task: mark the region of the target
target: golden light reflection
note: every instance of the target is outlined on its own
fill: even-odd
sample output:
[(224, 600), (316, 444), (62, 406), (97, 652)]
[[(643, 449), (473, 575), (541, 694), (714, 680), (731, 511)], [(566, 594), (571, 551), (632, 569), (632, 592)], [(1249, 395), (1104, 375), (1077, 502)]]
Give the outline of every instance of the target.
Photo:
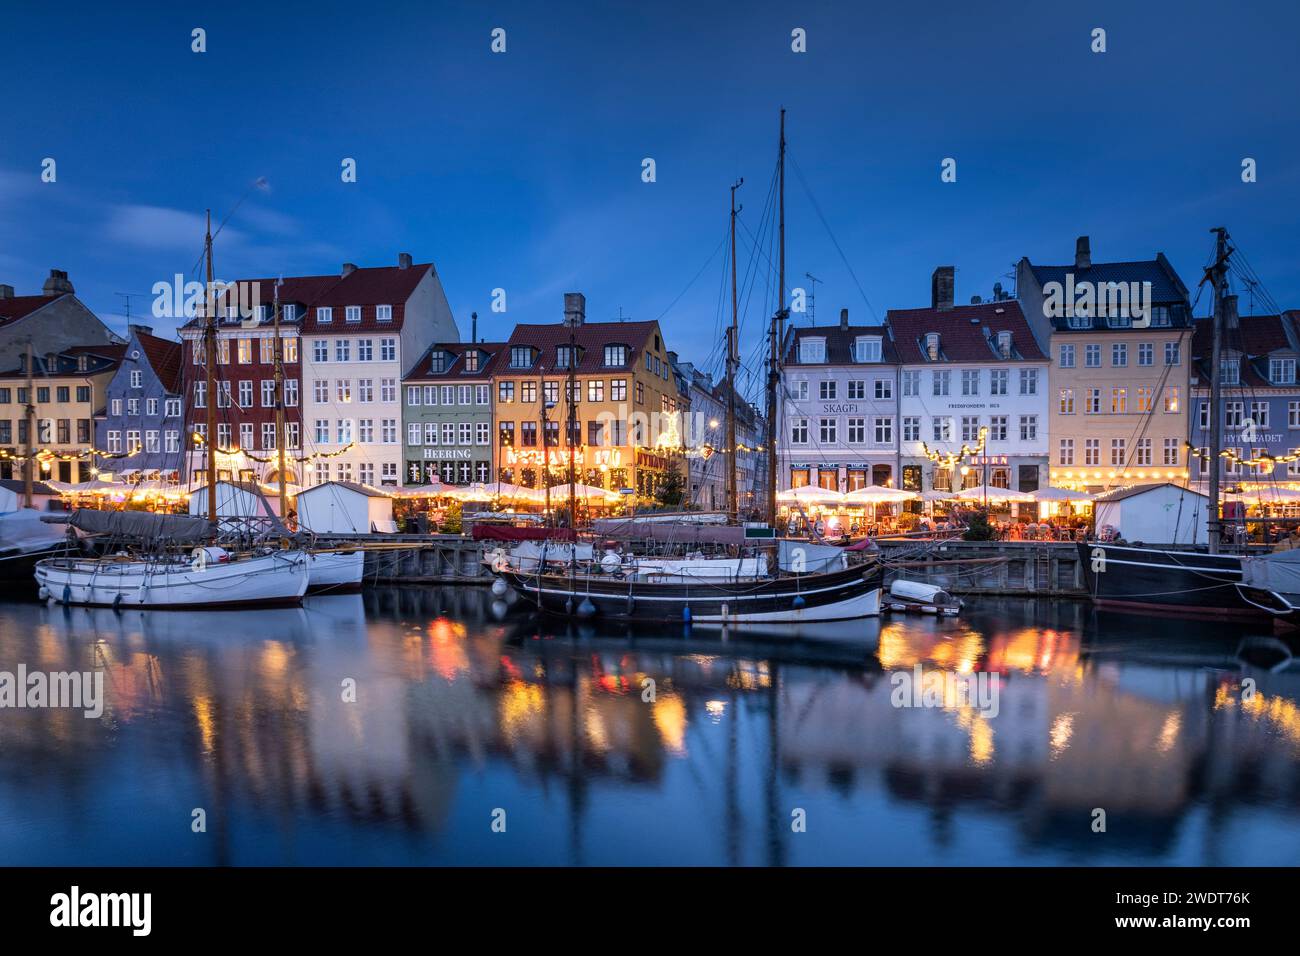
[(201, 738), (204, 753), (213, 753), (215, 746), (215, 725), (213, 715), (213, 705), (210, 696), (200, 694), (195, 696), (193, 700), (193, 707)]
[(450, 682), (462, 675), (468, 674), (470, 667), (466, 643), (467, 630), (464, 624), (445, 617), (439, 617), (430, 622), (426, 629), (430, 644), (429, 651), (429, 664), (439, 676)]
[(657, 698), (652, 710), (652, 718), (665, 748), (672, 753), (678, 755), (686, 755), (685, 736), (688, 723), (686, 707), (680, 696), (675, 694), (665, 695), (661, 693)]
[(1167, 753), (1174, 747), (1181, 729), (1181, 715), (1176, 712), (1170, 712), (1164, 721), (1157, 741), (1157, 749), (1163, 753)]
[(706, 711), (716, 724), (726, 713), (726, 702), (719, 700), (711, 700), (706, 702), (705, 707)]
[(1075, 713), (1064, 713), (1057, 716), (1050, 729), (1049, 738), (1051, 758), (1056, 759), (1068, 748), (1074, 729)]
[(499, 717), (502, 734), (508, 739), (518, 739), (531, 721), (542, 714), (545, 704), (545, 692), (541, 686), (518, 680), (513, 680), (505, 685), (499, 699)]

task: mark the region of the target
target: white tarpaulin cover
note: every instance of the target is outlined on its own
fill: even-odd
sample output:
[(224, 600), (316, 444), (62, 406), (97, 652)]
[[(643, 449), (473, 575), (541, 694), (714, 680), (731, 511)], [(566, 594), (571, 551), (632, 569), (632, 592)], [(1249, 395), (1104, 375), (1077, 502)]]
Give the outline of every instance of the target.
[(784, 572), (805, 573), (820, 573), (841, 570), (847, 567), (847, 557), (839, 547), (783, 539), (779, 541), (779, 569)]

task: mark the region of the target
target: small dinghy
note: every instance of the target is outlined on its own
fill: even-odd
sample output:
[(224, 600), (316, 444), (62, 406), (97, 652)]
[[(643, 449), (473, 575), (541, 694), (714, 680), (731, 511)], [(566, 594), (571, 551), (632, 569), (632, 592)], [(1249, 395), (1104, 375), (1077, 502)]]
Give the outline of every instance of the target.
[(919, 613), (943, 616), (954, 616), (960, 613), (963, 602), (938, 586), (900, 579), (893, 582), (883, 603), (885, 610), (906, 613)]

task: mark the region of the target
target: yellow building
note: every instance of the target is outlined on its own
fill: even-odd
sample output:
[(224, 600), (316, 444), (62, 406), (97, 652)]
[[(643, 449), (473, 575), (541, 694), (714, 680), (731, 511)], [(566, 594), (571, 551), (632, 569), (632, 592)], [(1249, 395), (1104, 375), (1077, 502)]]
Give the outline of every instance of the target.
[[(649, 501), (681, 448), (681, 397), (657, 321), (586, 323), (585, 298), (580, 292), (565, 295), (565, 319), (562, 324), (518, 324), (493, 369), (494, 416), (498, 447), (496, 457), (499, 479), (541, 489), (548, 466), (551, 484), (567, 483), (571, 449), (577, 482), (616, 491), (633, 488), (642, 503)], [(569, 387), (571, 371), (576, 386), (570, 406)], [(568, 435), (571, 410), (574, 435)]]
[(104, 408), (106, 389), (122, 360), (125, 345), (76, 346), (62, 352), (34, 356), (30, 376), (33, 393), (29, 400), (27, 358), (21, 354), (19, 368), (0, 374), (0, 478), (23, 478), (23, 459), (28, 451), (27, 403), (32, 401), (36, 431), (32, 447), (40, 463), (34, 478), (72, 482), (87, 481), (96, 465), (91, 453), (94, 448), (94, 419)]

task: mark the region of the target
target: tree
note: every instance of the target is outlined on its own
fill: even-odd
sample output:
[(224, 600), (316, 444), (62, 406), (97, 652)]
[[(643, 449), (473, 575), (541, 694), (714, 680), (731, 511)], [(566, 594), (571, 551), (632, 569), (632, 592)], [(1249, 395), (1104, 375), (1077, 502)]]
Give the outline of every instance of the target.
[(674, 461), (669, 466), (662, 479), (655, 489), (654, 496), (657, 503), (666, 507), (675, 507), (681, 505), (685, 491), (685, 482), (680, 470), (678, 463)]
[(984, 541), (993, 540), (996, 536), (996, 529), (990, 524), (987, 511), (977, 510), (972, 513), (969, 519), (967, 527), (963, 535), (963, 539), (969, 541)]

